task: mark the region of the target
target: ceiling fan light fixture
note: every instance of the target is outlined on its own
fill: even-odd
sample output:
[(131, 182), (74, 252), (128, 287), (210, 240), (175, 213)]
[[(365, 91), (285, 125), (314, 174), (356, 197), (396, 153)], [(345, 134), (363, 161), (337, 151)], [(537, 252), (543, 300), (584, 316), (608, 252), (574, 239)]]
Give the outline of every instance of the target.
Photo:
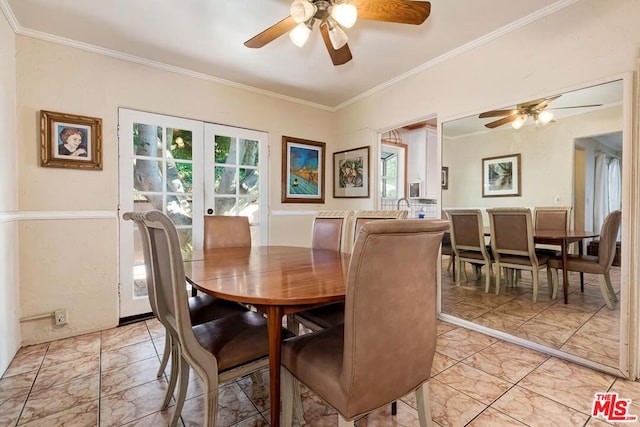
[(316, 6), (312, 3), (306, 0), (294, 0), (290, 8), (290, 14), (292, 18), (296, 23), (300, 24), (308, 20), (314, 16), (317, 10)]
[(526, 115), (519, 115), (511, 124), (512, 128), (518, 130), (516, 129), (520, 129), (523, 126), (526, 121), (528, 116)]
[(348, 36), (340, 26), (330, 17), (325, 20), (328, 30), (329, 38), (334, 49), (338, 50), (348, 43)]
[(311, 32), (312, 22), (310, 22), (311, 26), (307, 23), (304, 22), (300, 23), (290, 31), (289, 36), (295, 45), (302, 48), (309, 38)]
[(554, 117), (553, 113), (547, 110), (542, 110), (544, 111), (539, 112), (536, 117), (535, 122), (537, 126), (543, 126), (549, 123)]
[(334, 5), (331, 9), (331, 16), (342, 26), (346, 28), (350, 28), (355, 24), (358, 15), (357, 8), (352, 4), (343, 3), (339, 3)]

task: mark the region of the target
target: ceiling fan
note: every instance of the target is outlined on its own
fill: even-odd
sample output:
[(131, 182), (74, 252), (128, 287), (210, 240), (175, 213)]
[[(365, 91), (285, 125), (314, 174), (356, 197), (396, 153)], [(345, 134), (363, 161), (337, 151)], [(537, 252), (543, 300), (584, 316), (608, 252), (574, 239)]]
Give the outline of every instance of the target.
[(516, 109), (502, 110), (494, 110), (481, 113), (478, 118), (498, 117), (507, 116), (484, 125), (488, 128), (495, 128), (511, 122), (513, 129), (518, 129), (522, 127), (530, 116), (537, 126), (544, 126), (553, 120), (554, 116), (550, 110), (569, 109), (575, 108), (596, 107), (603, 104), (596, 104), (573, 106), (553, 108), (548, 108), (549, 104), (561, 96), (561, 95), (538, 99), (516, 105)]
[(317, 22), (326, 47), (334, 65), (343, 65), (352, 59), (351, 52), (347, 44), (348, 38), (343, 28), (351, 28), (358, 18), (366, 20), (371, 20), (418, 25), (422, 24), (429, 16), (431, 6), (429, 1), (401, 0), (294, 0), (290, 9), (292, 14), (243, 43), (249, 48), (260, 48), (288, 32), (292, 40), (297, 46), (302, 47), (307, 40), (316, 22)]

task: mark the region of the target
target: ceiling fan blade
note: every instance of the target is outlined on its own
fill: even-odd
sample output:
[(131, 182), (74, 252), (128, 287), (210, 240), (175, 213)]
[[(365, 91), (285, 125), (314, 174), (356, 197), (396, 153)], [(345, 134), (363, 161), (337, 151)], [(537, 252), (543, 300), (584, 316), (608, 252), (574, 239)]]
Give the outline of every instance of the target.
[(291, 16), (287, 17), (258, 34), (244, 43), (245, 46), (251, 48), (260, 48), (286, 33), (292, 29), (297, 25)]
[(328, 29), (326, 23), (323, 23), (320, 27), (321, 34), (328, 52), (334, 65), (342, 65), (348, 62), (352, 59), (352, 55), (348, 46), (348, 44), (346, 44), (338, 50), (334, 49), (329, 37)]
[(562, 95), (558, 95), (550, 97), (541, 99), (528, 102), (529, 103), (521, 104), (525, 107), (522, 108), (527, 108), (529, 107), (535, 110), (540, 110), (545, 108), (549, 105), (548, 104), (557, 99)]
[(481, 113), (478, 118), (497, 117), (504, 116), (514, 114), (518, 111), (516, 110), (511, 109), (509, 110), (493, 110)]
[(349, 3), (355, 5), (358, 11), (358, 18), (360, 19), (419, 25), (423, 23), (430, 15), (431, 4), (427, 1), (397, 0), (351, 0)]
[(488, 128), (495, 128), (502, 125), (512, 122), (516, 120), (518, 116), (517, 114), (512, 114), (509, 116), (486, 124), (484, 125)]
[(563, 107), (549, 108), (549, 110), (572, 109), (575, 108), (582, 108), (595, 107), (599, 107), (603, 105), (604, 104), (590, 104), (588, 105), (569, 106)]

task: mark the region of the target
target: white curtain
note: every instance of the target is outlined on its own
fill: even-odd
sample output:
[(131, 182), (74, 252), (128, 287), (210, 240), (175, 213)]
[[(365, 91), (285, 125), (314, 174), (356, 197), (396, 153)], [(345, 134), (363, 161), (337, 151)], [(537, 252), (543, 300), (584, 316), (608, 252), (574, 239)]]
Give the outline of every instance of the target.
[(605, 218), (609, 211), (609, 197), (608, 160), (608, 156), (602, 152), (598, 152), (595, 157), (595, 172), (593, 214), (593, 230), (598, 232), (601, 228)]
[(616, 157), (612, 157), (609, 166), (609, 178), (608, 182), (609, 190), (609, 211), (621, 209), (621, 174), (620, 159)]

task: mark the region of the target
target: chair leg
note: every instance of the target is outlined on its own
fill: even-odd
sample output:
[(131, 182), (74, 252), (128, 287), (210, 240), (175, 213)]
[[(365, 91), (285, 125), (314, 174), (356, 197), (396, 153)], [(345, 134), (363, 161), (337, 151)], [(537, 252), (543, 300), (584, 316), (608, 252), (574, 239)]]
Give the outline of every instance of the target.
[(538, 294), (539, 284), (539, 277), (538, 270), (534, 269), (530, 272), (532, 273), (533, 291), (533, 297), (532, 299), (533, 303), (536, 303)]
[(432, 419), (430, 404), (430, 397), (428, 380), (415, 390), (416, 397), (416, 401), (419, 418), (419, 423), (420, 427), (430, 427), (434, 425)]
[[(190, 368), (188, 362), (182, 356), (173, 360), (172, 362), (177, 364), (179, 359), (180, 369), (179, 367), (180, 377), (180, 382), (178, 386), (178, 396), (176, 400), (176, 404), (175, 411), (170, 424), (172, 427), (176, 426), (181, 415), (185, 400), (188, 387)], [(217, 395), (217, 388), (216, 390), (216, 397)]]
[(559, 287), (559, 278), (558, 269), (552, 268), (551, 269), (551, 273), (553, 288), (553, 292), (551, 298), (554, 300), (558, 299), (557, 298), (557, 294)]
[(204, 422), (203, 426), (210, 427), (215, 427), (216, 425), (218, 405), (218, 378), (215, 374), (212, 378), (203, 378), (203, 382), (205, 383), (205, 395)]
[(499, 295), (499, 293), (501, 285), (501, 275), (502, 269), (498, 263), (496, 263), (496, 275), (495, 279), (496, 283), (496, 287), (495, 294), (498, 295)]
[(354, 420), (348, 421), (343, 418), (339, 413), (338, 416), (338, 427), (354, 427)]
[(608, 309), (613, 310), (613, 305), (610, 299), (609, 292), (608, 288), (607, 290), (607, 285), (606, 280), (604, 275), (600, 275), (599, 278), (599, 283), (601, 292), (606, 305)]
[(607, 271), (604, 275), (605, 281), (610, 294), (612, 300), (617, 302), (619, 300), (618, 299), (612, 286), (609, 272)]
[(160, 366), (157, 373), (157, 378), (162, 377), (167, 366), (172, 347), (172, 342), (171, 335), (165, 332), (165, 343), (163, 355)]
[(291, 373), (284, 367), (281, 370), (281, 402), (282, 407), (281, 424), (284, 427), (291, 427), (293, 422), (293, 410), (294, 388), (293, 383), (294, 379)]
[(491, 278), (493, 271), (492, 273), (492, 268), (491, 264), (487, 264), (487, 268), (485, 280), (485, 293), (489, 293), (490, 290)]
[(299, 335), (300, 333), (300, 324), (294, 317), (294, 315), (288, 315), (287, 318), (287, 329), (295, 335)]
[(552, 283), (553, 282), (552, 278), (552, 274), (550, 269), (547, 265), (546, 271), (548, 286), (549, 290), (549, 294), (552, 299), (553, 297), (554, 292), (553, 288)]
[(456, 257), (455, 264), (456, 262), (455, 275), (455, 280), (456, 286), (460, 286), (461, 275), (461, 271), (463, 266), (463, 262), (458, 260)]
[(162, 410), (166, 410), (170, 404), (176, 385), (179, 376), (179, 372), (180, 362), (181, 357), (179, 344), (176, 339), (167, 334), (167, 340), (165, 343), (165, 348), (170, 345), (171, 359), (171, 369), (169, 378), (169, 382), (163, 403), (161, 407)]

